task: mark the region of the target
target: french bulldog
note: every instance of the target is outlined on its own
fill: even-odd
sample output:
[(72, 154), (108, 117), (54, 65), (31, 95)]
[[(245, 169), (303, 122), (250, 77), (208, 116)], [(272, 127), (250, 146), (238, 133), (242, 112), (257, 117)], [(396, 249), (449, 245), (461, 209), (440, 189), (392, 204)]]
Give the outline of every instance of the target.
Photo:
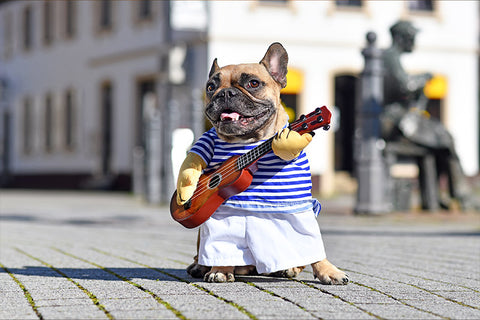
[[(301, 135), (286, 128), (288, 116), (281, 103), (279, 91), (286, 86), (288, 55), (281, 43), (272, 43), (259, 63), (250, 63), (231, 65), (220, 67), (215, 58), (210, 70), (205, 92), (206, 100), (205, 115), (212, 124), (217, 136), (224, 142), (231, 144), (249, 144), (264, 140), (275, 136), (272, 145), (273, 153), (285, 163), (289, 163), (298, 157), (312, 139), (312, 135), (308, 134)], [(199, 234), (197, 245), (197, 255), (186, 271), (192, 276), (210, 282), (230, 282), (235, 280), (234, 275), (243, 275), (256, 274), (258, 266), (253, 265), (202, 265), (198, 260), (198, 249), (204, 244), (202, 237), (208, 238), (211, 233)], [(184, 204), (189, 200), (195, 189), (200, 175), (209, 165), (201, 153), (189, 152), (181, 167), (177, 183), (177, 204)], [(332, 264), (326, 258), (316, 261), (310, 261), (314, 275), (323, 284), (348, 284), (348, 276)], [(303, 270), (304, 266), (287, 268), (282, 270), (274, 270), (267, 273), (274, 276), (295, 277)], [(294, 248), (302, 248), (302, 242), (293, 244)], [(229, 255), (231, 252), (220, 252), (220, 254)], [(320, 238), (319, 246), (324, 246)]]

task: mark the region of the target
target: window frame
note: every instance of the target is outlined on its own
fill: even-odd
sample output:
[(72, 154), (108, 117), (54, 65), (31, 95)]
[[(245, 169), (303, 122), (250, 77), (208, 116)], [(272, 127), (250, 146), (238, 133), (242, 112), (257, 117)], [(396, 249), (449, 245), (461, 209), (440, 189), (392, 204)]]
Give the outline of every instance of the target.
[[(432, 13), (436, 11), (437, 4), (435, 0), (408, 0), (407, 2), (406, 0), (406, 5), (408, 12), (413, 13)], [(426, 1), (428, 1), (431, 3), (432, 7), (431, 11), (430, 9), (425, 10), (423, 9), (412, 9), (410, 6), (410, 4), (415, 3), (426, 3)]]
[(62, 125), (63, 129), (63, 146), (66, 151), (75, 151), (76, 139), (75, 131), (76, 129), (76, 112), (75, 95), (74, 90), (70, 88), (65, 91), (63, 98), (63, 121)]
[(431, 0), (432, 4), (432, 10), (412, 10), (409, 5), (412, 1), (417, 1), (415, 0), (404, 1), (404, 10), (407, 16), (419, 17), (439, 17), (439, 8), (438, 1), (436, 0)]
[[(95, 32), (100, 35), (112, 33), (115, 27), (116, 5), (116, 1), (110, 0), (98, 0), (93, 2), (93, 6), (92, 7), (94, 20), (93, 18), (94, 28)], [(104, 14), (103, 10), (107, 7), (103, 7), (104, 4), (108, 4), (109, 16), (109, 23), (105, 25), (102, 21)]]
[(55, 36), (55, 2), (48, 0), (44, 0), (42, 8), (42, 25), (43, 23), (42, 30), (43, 34), (42, 35), (42, 41), (44, 46), (50, 46), (53, 44)]
[[(142, 0), (140, 1), (131, 1), (131, 16), (132, 22), (134, 26), (139, 26), (150, 25), (158, 19), (161, 8), (162, 2), (153, 0)], [(147, 16), (141, 16), (140, 12), (142, 3), (144, 1), (150, 1), (150, 14)]]
[(13, 18), (11, 14), (7, 11), (5, 11), (3, 15), (3, 41), (3, 50), (2, 54), (4, 59), (8, 59), (12, 57), (13, 56), (14, 48), (14, 33), (15, 29), (13, 26)]
[(55, 129), (54, 122), (54, 98), (52, 93), (48, 92), (45, 97), (44, 104), (45, 102), (44, 119), (44, 149), (46, 153), (52, 153), (54, 149), (54, 133)]
[[(349, 3), (351, 3), (350, 1), (352, 0), (334, 0), (333, 2), (336, 9), (339, 10), (363, 10), (361, 9), (365, 6), (365, 2), (362, 0), (356, 0), (359, 1), (359, 5), (353, 5)], [(339, 3), (345, 3), (345, 5), (339, 5)]]
[(22, 151), (24, 155), (28, 155), (32, 154), (34, 145), (33, 136), (34, 129), (33, 127), (34, 123), (33, 118), (34, 120), (34, 99), (30, 96), (25, 96), (22, 101), (22, 122), (21, 126), (22, 130)]
[[(149, 21), (153, 19), (153, 7), (154, 1), (150, 0), (139, 0), (134, 3), (136, 3), (136, 7), (135, 14), (138, 20), (141, 21)], [(146, 16), (143, 12), (143, 8), (144, 9), (142, 5), (146, 3), (150, 4), (149, 5), (149, 7), (147, 15)]]
[(347, 5), (338, 5), (336, 0), (331, 0), (333, 1), (329, 1), (329, 6), (327, 11), (327, 15), (329, 16), (334, 15), (338, 13), (343, 14), (343, 13), (348, 14), (363, 14), (368, 16), (372, 15), (371, 14), (368, 1), (361, 0), (361, 4), (359, 6)]
[(63, 2), (62, 14), (63, 18), (63, 22), (62, 31), (65, 39), (72, 39), (76, 37), (77, 33), (77, 25), (78, 25), (77, 21), (78, 9), (76, 1), (71, 1), (67, 0)]
[(33, 29), (34, 31), (33, 25), (34, 23), (33, 6), (30, 4), (24, 6), (22, 11), (20, 24), (21, 22), (21, 44), (23, 51), (27, 52), (33, 50), (34, 42), (34, 34)]

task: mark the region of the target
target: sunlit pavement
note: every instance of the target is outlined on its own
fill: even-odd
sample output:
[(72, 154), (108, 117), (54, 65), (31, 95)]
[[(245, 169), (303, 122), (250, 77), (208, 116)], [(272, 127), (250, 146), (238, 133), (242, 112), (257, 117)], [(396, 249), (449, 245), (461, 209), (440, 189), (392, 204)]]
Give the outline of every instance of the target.
[(189, 230), (172, 220), (166, 207), (150, 206), (128, 194), (49, 192), (0, 190), (0, 319), (62, 319), (66, 318), (167, 319), (382, 319), (480, 319), (480, 213), (445, 212), (431, 213), (412, 212), (373, 216), (355, 216), (351, 213), (352, 197), (341, 197), (321, 201), (324, 209), (318, 219), (324, 239), (329, 260), (349, 274), (351, 282), (345, 286), (320, 285), (313, 277), (310, 266), (295, 279), (261, 277), (238, 277), (235, 283), (214, 284), (191, 278), (185, 271), (195, 253), (196, 230)]

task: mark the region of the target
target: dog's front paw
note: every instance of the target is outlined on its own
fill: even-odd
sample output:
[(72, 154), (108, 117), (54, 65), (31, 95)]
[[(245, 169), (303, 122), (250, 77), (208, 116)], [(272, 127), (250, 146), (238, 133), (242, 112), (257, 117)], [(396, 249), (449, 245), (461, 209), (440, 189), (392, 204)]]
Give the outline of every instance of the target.
[(275, 155), (276, 155), (282, 159), (288, 161), (292, 160), (299, 156), (300, 152), (312, 141), (312, 134), (307, 133), (302, 135), (295, 131), (285, 128), (276, 135), (272, 142), (272, 149)]
[(233, 282), (235, 281), (234, 272), (234, 267), (212, 267), (210, 271), (206, 273), (204, 277), (204, 281), (209, 282), (223, 283), (226, 282)]
[(188, 266), (186, 270), (188, 274), (194, 278), (203, 278), (205, 275), (210, 269), (210, 267), (200, 265), (196, 262), (193, 262), (192, 264)]
[(349, 281), (348, 275), (344, 272), (340, 270), (326, 259), (312, 264), (312, 268), (314, 273), (314, 277), (319, 279), (322, 284), (331, 285), (346, 285)]

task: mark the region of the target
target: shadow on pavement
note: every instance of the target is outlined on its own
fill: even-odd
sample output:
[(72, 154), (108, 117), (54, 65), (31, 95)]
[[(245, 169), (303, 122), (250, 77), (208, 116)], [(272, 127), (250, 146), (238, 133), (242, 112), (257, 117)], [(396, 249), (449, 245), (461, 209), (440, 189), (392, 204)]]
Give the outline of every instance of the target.
[(27, 222), (34, 223), (64, 225), (87, 226), (97, 226), (113, 225), (128, 224), (142, 220), (142, 217), (131, 215), (116, 215), (104, 217), (94, 218), (78, 218), (62, 219), (48, 218), (48, 214), (41, 215), (45, 217), (41, 217), (38, 215), (20, 214), (4, 214), (0, 215), (0, 221), (11, 222)]
[[(120, 281), (135, 279), (147, 279), (176, 282), (181, 281), (165, 274), (171, 274), (177, 277), (184, 278), (190, 278), (185, 269), (159, 268), (154, 268), (159, 271), (148, 268), (119, 268), (111, 267), (100, 269), (102, 268), (56, 268), (32, 266), (26, 266), (22, 268), (7, 268), (9, 272), (15, 275), (47, 277), (67, 277), (71, 279), (86, 280)], [(0, 267), (0, 273), (4, 273), (7, 271)], [(115, 274), (120, 276), (113, 275)]]

